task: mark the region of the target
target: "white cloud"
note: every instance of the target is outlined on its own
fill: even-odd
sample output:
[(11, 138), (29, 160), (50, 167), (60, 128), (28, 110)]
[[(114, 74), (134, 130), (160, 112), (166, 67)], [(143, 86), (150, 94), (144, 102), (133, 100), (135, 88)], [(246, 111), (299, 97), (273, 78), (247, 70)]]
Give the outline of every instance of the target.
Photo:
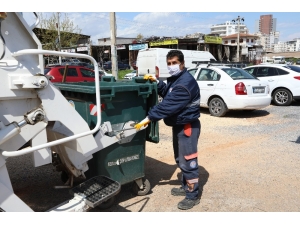
[(289, 34), (286, 38), (286, 40), (280, 40), (283, 41), (290, 41), (294, 39), (295, 38), (300, 38), (300, 32), (296, 32), (296, 33)]

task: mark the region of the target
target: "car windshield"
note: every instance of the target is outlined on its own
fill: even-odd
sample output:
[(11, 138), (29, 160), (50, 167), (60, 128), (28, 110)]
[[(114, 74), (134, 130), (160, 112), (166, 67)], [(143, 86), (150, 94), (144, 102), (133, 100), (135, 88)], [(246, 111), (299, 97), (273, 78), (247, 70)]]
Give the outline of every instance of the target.
[(222, 68), (222, 70), (228, 74), (233, 80), (246, 79), (258, 79), (252, 75), (244, 70), (243, 69), (235, 68)]
[(290, 66), (283, 66), (286, 68), (292, 70), (296, 72), (299, 72), (300, 74), (300, 67), (296, 66), (288, 65)]

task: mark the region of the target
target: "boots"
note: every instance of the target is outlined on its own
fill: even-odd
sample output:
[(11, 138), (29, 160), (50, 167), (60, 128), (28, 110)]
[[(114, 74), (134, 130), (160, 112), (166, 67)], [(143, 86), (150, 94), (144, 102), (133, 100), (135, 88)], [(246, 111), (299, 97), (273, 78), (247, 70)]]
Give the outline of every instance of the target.
[(193, 208), (194, 206), (200, 203), (200, 199), (197, 199), (199, 198), (192, 200), (194, 199), (188, 199), (186, 198), (184, 199), (178, 203), (177, 207), (179, 208), (177, 209), (185, 210)]

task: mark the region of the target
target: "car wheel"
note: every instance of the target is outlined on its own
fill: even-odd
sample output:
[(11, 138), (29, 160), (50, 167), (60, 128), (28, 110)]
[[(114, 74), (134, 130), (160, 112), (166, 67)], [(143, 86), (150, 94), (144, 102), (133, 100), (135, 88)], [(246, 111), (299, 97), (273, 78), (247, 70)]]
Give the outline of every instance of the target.
[(211, 115), (217, 117), (221, 117), (225, 115), (228, 110), (228, 109), (226, 105), (222, 99), (217, 97), (212, 99), (211, 100), (209, 103), (209, 111)]
[(289, 106), (292, 102), (292, 95), (290, 91), (286, 89), (282, 88), (279, 88), (274, 92), (272, 98), (273, 96), (273, 101), (275, 105), (280, 106)]

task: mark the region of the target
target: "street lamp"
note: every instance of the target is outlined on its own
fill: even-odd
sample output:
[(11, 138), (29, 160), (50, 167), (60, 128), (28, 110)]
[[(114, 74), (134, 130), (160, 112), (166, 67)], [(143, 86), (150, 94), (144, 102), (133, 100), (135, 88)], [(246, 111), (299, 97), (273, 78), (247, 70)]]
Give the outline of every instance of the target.
[(244, 23), (244, 18), (241, 18), (239, 15), (237, 18), (232, 20), (232, 22), (236, 22), (236, 21), (238, 22), (238, 26), (237, 39), (237, 55), (236, 59), (238, 63), (240, 61), (239, 58), (240, 60), (239, 53), (239, 46), (240, 48), (239, 43), (240, 39), (239, 35), (240, 31), (240, 21), (242, 20)]

